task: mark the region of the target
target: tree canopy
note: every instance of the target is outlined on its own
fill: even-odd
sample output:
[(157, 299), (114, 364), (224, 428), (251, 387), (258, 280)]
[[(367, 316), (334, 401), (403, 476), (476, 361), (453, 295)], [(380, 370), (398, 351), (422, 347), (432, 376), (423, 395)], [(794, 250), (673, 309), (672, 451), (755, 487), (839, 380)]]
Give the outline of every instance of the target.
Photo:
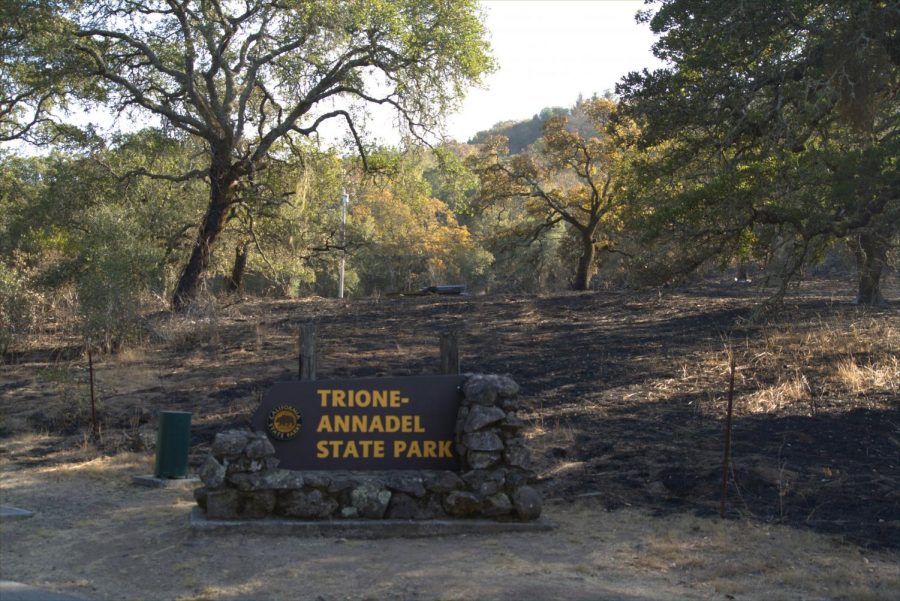
[(614, 235), (623, 205), (629, 146), (637, 135), (633, 124), (624, 119), (613, 120), (617, 105), (611, 100), (596, 98), (577, 105), (572, 115), (580, 115), (580, 131), (576, 131), (569, 117), (557, 116), (549, 118), (544, 125), (542, 135), (534, 152), (508, 156), (505, 137), (495, 137), (485, 144), (480, 156), (470, 162), (482, 180), (479, 195), (485, 203), (507, 198), (522, 199), (531, 214), (537, 217), (537, 225), (530, 235), (534, 237), (562, 222), (577, 232), (581, 251), (573, 286), (581, 290), (588, 290), (595, 267), (597, 248), (610, 252), (615, 248)]
[(897, 44), (900, 10), (895, 2), (862, 0), (768, 0), (750, 3), (713, 3), (696, 0), (661, 0), (657, 9), (641, 16), (660, 37), (654, 48), (655, 55), (669, 64), (660, 70), (629, 74), (618, 87), (628, 114), (639, 122), (644, 145), (665, 151), (647, 167), (648, 203), (659, 233), (672, 226), (692, 248), (693, 257), (683, 265), (690, 269), (711, 253), (737, 253), (748, 244), (775, 245), (790, 257), (783, 269), (785, 281), (798, 274), (801, 267), (834, 241), (849, 241), (857, 254), (860, 271), (858, 301), (867, 305), (881, 302), (879, 283), (889, 250), (900, 233), (900, 180), (897, 176), (900, 52)]
[(90, 3), (54, 6), (67, 25), (58, 32), (60, 45), (70, 44), (83, 60), (69, 70), (98, 85), (101, 91), (91, 97), (117, 110), (154, 116), (167, 126), (203, 140), (208, 156), (208, 167), (177, 173), (144, 174), (176, 181), (203, 177), (210, 185), (209, 205), (200, 225), (196, 243), (174, 293), (173, 304), (178, 309), (191, 300), (210, 261), (210, 252), (241, 187), (248, 185), (278, 150), (291, 146), (293, 138), (312, 136), (326, 120), (341, 120), (360, 153), (365, 154), (361, 107), (373, 103), (394, 108), (401, 123), (414, 135), (423, 136), (439, 125), (442, 116), (491, 65), (475, 0), (426, 0), (319, 2), (258, 0), (236, 3), (213, 0), (100, 0)]

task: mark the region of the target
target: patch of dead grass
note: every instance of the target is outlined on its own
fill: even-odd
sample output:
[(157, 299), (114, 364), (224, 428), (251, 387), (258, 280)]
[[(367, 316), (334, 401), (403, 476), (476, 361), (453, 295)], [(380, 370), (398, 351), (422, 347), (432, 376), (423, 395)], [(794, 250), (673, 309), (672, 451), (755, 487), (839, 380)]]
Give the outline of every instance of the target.
[[(762, 326), (732, 348), (736, 356), (735, 391), (735, 414), (773, 413), (782, 414), (812, 414), (820, 410), (845, 410), (856, 407), (879, 408), (900, 390), (900, 319), (854, 311), (846, 311), (792, 322)], [(694, 354), (684, 362), (675, 377), (656, 381), (651, 387), (663, 397), (694, 392), (703, 398), (703, 410), (720, 413), (724, 407), (729, 374), (728, 351), (722, 346)]]
[(900, 358), (896, 356), (881, 357), (879, 361), (870, 361), (862, 365), (852, 356), (838, 362), (833, 371), (832, 379), (854, 394), (863, 394), (879, 390), (895, 393), (900, 389)]
[(810, 398), (810, 389), (805, 376), (798, 374), (791, 374), (784, 379), (773, 385), (746, 396), (742, 399), (744, 410), (751, 413), (773, 413), (781, 411), (796, 403), (809, 402)]

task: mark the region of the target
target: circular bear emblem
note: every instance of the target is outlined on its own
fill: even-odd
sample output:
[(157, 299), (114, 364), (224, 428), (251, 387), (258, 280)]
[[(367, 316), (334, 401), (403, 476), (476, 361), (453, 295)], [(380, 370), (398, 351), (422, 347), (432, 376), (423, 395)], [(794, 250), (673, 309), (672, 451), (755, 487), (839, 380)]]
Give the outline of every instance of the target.
[(293, 406), (287, 404), (278, 406), (270, 412), (268, 419), (268, 430), (270, 435), (277, 440), (289, 440), (296, 436), (300, 429), (302, 424), (302, 420), (300, 414)]

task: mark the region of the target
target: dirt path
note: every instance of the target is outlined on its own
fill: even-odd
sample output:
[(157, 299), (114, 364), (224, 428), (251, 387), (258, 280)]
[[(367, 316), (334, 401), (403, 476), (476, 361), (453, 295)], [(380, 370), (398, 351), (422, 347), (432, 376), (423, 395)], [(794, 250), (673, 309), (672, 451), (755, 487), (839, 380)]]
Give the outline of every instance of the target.
[[(600, 498), (550, 503), (545, 514), (559, 526), (554, 532), (523, 535), (467, 536), (430, 539), (369, 541), (189, 535), (186, 516), (192, 505), (189, 491), (141, 489), (129, 485), (129, 475), (149, 471), (147, 456), (123, 453), (111, 458), (74, 453), (69, 457), (56, 456), (53, 465), (25, 470), (8, 462), (2, 466), (0, 503), (29, 507), (38, 513), (33, 519), (0, 525), (0, 577), (92, 599), (176, 599), (180, 600), (337, 599), (805, 599), (894, 599), (900, 584), (900, 553), (863, 550), (811, 532), (749, 522), (727, 521), (684, 514), (655, 517), (632, 507), (609, 512)], [(35, 443), (13, 439), (3, 446)]]

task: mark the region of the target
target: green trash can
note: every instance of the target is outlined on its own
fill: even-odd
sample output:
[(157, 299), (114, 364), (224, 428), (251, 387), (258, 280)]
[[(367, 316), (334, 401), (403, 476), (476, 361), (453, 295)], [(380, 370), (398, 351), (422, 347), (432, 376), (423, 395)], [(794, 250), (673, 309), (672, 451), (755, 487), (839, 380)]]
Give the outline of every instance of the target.
[(176, 411), (160, 411), (159, 416), (159, 421), (155, 470), (156, 478), (186, 478), (192, 412)]

